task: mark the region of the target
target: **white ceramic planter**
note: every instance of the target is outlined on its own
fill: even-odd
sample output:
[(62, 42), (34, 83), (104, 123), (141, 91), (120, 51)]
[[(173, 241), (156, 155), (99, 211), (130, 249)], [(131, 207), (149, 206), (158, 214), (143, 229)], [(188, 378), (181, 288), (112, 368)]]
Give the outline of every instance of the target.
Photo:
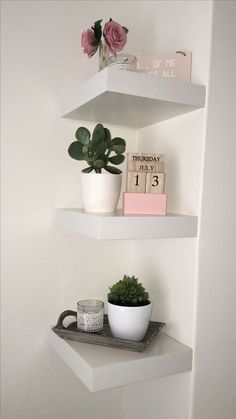
[(142, 340), (146, 333), (148, 328), (149, 322), (151, 318), (152, 307), (152, 303), (144, 306), (134, 307), (127, 307), (115, 305), (108, 302), (107, 306), (108, 318), (111, 331), (114, 337), (131, 340), (138, 341)]
[(106, 173), (81, 173), (81, 184), (82, 198), (85, 212), (96, 213), (111, 213), (116, 210), (121, 190), (122, 176), (121, 174), (117, 175)]

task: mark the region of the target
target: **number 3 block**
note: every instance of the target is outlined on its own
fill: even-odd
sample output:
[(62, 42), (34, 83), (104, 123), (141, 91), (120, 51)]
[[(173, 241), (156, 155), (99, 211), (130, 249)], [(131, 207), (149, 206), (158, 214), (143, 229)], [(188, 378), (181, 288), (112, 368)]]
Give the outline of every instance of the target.
[(164, 188), (165, 174), (163, 173), (147, 173), (146, 176), (146, 193), (157, 194), (163, 194), (164, 192)]
[(146, 187), (146, 173), (144, 172), (128, 172), (127, 175), (127, 192), (134, 193), (145, 193)]

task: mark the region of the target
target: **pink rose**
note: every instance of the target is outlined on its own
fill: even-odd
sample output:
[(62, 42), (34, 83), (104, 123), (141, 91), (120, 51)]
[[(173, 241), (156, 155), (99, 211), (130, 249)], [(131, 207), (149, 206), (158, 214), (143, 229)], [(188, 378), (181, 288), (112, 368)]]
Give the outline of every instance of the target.
[(98, 42), (94, 36), (94, 33), (92, 29), (87, 29), (87, 31), (83, 31), (82, 35), (81, 36), (81, 45), (84, 51), (84, 54), (87, 54), (90, 59), (93, 55), (94, 55), (98, 48)]
[(124, 28), (118, 23), (116, 22), (111, 20), (104, 25), (104, 32), (103, 30), (105, 40), (107, 44), (108, 48), (112, 53), (116, 53), (121, 51), (125, 45), (127, 41), (127, 35)]

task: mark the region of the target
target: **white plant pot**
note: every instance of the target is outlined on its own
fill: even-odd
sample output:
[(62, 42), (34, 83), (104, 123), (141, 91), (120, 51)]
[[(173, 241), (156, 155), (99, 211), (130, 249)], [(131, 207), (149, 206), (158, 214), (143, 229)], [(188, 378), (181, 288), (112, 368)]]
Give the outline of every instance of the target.
[(81, 173), (81, 184), (82, 198), (85, 212), (100, 213), (111, 213), (116, 210), (121, 190), (122, 176), (121, 174), (116, 175), (107, 173)]
[(147, 331), (151, 317), (152, 307), (152, 303), (144, 306), (132, 307), (119, 306), (108, 302), (107, 306), (108, 318), (111, 331), (113, 336), (119, 338), (131, 340), (136, 341), (141, 341), (144, 337)]

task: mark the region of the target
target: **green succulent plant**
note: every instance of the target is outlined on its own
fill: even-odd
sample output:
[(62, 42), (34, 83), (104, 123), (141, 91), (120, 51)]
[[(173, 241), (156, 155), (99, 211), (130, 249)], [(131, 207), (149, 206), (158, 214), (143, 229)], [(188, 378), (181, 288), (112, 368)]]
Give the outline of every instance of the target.
[(97, 173), (101, 173), (103, 169), (113, 174), (119, 174), (123, 172), (118, 168), (113, 166), (113, 165), (117, 166), (123, 162), (125, 158), (123, 154), (126, 147), (126, 143), (124, 139), (119, 137), (111, 138), (111, 134), (108, 128), (99, 123), (94, 128), (92, 135), (88, 129), (84, 127), (80, 127), (76, 130), (75, 135), (76, 140), (71, 143), (68, 149), (68, 154), (74, 159), (88, 162), (88, 167), (82, 170), (83, 173), (89, 173), (94, 170)]
[(132, 277), (124, 275), (123, 279), (119, 281), (109, 288), (110, 291), (107, 296), (108, 298), (108, 302), (116, 305), (127, 306), (142, 306), (146, 305), (150, 303), (149, 299), (149, 295), (141, 283), (138, 283), (138, 279), (133, 276)]

